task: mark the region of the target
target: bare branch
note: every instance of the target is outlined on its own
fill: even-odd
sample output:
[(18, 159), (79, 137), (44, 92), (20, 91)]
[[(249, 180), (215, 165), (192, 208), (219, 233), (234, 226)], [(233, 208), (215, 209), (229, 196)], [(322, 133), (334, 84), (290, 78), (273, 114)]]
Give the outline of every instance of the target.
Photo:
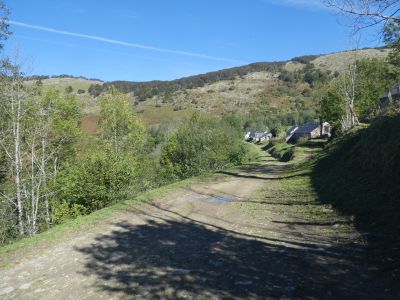
[(390, 22), (400, 22), (400, 1), (396, 0), (325, 0), (324, 3), (329, 7), (348, 17), (352, 18), (354, 22), (353, 24), (356, 30), (356, 31), (381, 24), (385, 25)]

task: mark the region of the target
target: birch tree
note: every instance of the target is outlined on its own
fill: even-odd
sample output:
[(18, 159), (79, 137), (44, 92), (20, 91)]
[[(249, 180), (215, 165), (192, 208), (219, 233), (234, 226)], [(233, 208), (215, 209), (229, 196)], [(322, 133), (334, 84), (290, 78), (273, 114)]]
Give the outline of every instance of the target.
[(80, 130), (78, 126), (78, 122), (80, 118), (80, 107), (74, 95), (61, 95), (57, 90), (50, 90), (44, 93), (39, 90), (32, 93), (29, 103), (29, 114), (25, 122), (27, 131), (30, 129), (25, 138), (25, 142), (30, 163), (28, 170), (30, 181), (29, 193), (31, 214), (27, 218), (31, 234), (36, 234), (38, 230), (37, 223), (39, 218), (44, 219), (46, 225), (50, 228), (51, 222), (50, 204), (49, 199), (57, 194), (57, 191), (48, 187), (48, 183), (54, 181), (57, 175), (60, 163), (71, 154), (73, 144), (76, 142), (80, 134)]
[(23, 215), (24, 214), (23, 203), (22, 157), (22, 123), (26, 110), (27, 95), (23, 87), (23, 79), (19, 67), (6, 61), (4, 64), (4, 72), (2, 77), (1, 94), (1, 99), (0, 103), (1, 107), (2, 119), (0, 131), (0, 144), (10, 163), (10, 175), (14, 184), (12, 195), (3, 194), (7, 201), (10, 201), (16, 207), (18, 224), (18, 231), (20, 236), (24, 236), (25, 230)]
[(360, 123), (355, 109), (355, 103), (357, 95), (358, 84), (357, 71), (357, 64), (355, 59), (349, 63), (348, 68), (342, 77), (339, 81), (338, 88), (344, 102), (345, 111), (341, 119), (341, 126), (343, 131), (347, 131)]
[(1, 117), (0, 126), (0, 145), (6, 159), (8, 168), (7, 174), (8, 182), (1, 192), (2, 202), (10, 203), (15, 208), (18, 231), (18, 236), (35, 235), (40, 229), (40, 223), (51, 227), (51, 209), (49, 199), (58, 193), (47, 185), (57, 176), (60, 163), (70, 155), (74, 144), (79, 136), (80, 107), (74, 95), (61, 95), (58, 91), (52, 90), (44, 92), (38, 87), (31, 87), (24, 83), (23, 76), (18, 65), (8, 63), (5, 68), (0, 94)]

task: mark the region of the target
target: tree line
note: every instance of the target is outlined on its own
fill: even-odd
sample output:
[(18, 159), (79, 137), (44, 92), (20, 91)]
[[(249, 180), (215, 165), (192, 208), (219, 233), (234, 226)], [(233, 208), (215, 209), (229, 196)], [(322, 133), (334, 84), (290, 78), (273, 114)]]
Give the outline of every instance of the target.
[(263, 62), (261, 63), (255, 63), (244, 66), (227, 69), (194, 76), (187, 77), (170, 81), (156, 81), (142, 82), (118, 81), (106, 82), (102, 84), (92, 84), (89, 88), (89, 92), (92, 96), (96, 97), (111, 88), (115, 88), (122, 93), (133, 93), (139, 101), (144, 101), (147, 99), (157, 95), (163, 95), (166, 97), (179, 90), (192, 89), (216, 82), (222, 80), (232, 80), (238, 77), (244, 76), (249, 73), (253, 72), (264, 71), (274, 72), (278, 71), (283, 63), (278, 62), (272, 63)]

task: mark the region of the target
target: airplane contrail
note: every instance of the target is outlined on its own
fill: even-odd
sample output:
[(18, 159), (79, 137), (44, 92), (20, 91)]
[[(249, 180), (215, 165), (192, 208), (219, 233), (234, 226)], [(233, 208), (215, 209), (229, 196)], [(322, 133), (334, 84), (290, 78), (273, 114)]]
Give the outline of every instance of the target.
[(213, 60), (243, 64), (247, 64), (247, 62), (237, 60), (233, 59), (214, 56), (198, 53), (183, 51), (179, 50), (167, 49), (155, 47), (139, 44), (110, 39), (98, 36), (91, 35), (66, 31), (38, 25), (29, 24), (13, 20), (9, 20), (8, 23), (12, 25), (43, 31), (48, 32), (71, 36), (82, 38), (114, 44), (125, 46), (127, 47), (143, 49), (153, 51), (175, 54), (179, 55), (195, 57)]

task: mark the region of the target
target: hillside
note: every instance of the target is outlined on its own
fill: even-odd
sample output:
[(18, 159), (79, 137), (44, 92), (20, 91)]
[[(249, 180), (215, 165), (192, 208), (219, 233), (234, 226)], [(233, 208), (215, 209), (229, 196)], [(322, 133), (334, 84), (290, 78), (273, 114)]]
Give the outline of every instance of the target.
[(331, 204), (339, 211), (345, 214), (355, 216), (355, 223), (361, 231), (370, 232), (379, 235), (392, 234), (397, 238), (400, 231), (399, 217), (400, 213), (399, 197), (400, 191), (400, 142), (398, 136), (400, 128), (400, 114), (382, 116), (375, 120), (371, 124), (360, 127), (343, 137), (336, 140), (328, 146), (322, 157), (318, 157), (312, 177), (313, 184), (320, 198)]
[[(50, 88), (50, 87), (60, 91), (61, 92), (65, 92), (68, 87), (72, 87), (72, 93), (76, 94), (82, 102), (83, 106), (83, 113), (86, 114), (98, 113), (98, 105), (96, 99), (88, 93), (90, 86), (96, 84), (102, 84), (103, 82), (99, 80), (95, 79), (91, 79), (80, 77), (64, 77), (64, 75), (59, 76), (41, 79), (40, 78), (42, 76), (37, 76), (38, 78), (32, 77), (25, 81), (29, 86), (35, 83), (40, 79), (40, 82), (43, 85), (44, 89)], [(81, 93), (77, 92), (81, 89)], [(48, 77), (47, 75), (43, 77)]]
[(53, 78), (41, 80), (44, 86), (54, 86), (63, 91), (67, 86), (72, 86), (75, 93), (82, 88), (86, 93), (78, 94), (84, 105), (84, 113), (89, 116), (83, 121), (89, 132), (95, 131), (98, 109), (97, 97), (104, 91), (113, 86), (125, 93), (129, 93), (133, 103), (136, 107), (141, 119), (148, 124), (156, 124), (174, 122), (183, 118), (197, 110), (216, 115), (226, 112), (233, 112), (239, 114), (260, 113), (273, 115), (286, 114), (289, 119), (303, 118), (307, 119), (315, 117), (315, 102), (312, 97), (313, 80), (329, 80), (345, 69), (347, 61), (353, 57), (360, 58), (385, 58), (390, 50), (384, 49), (364, 49), (362, 50), (336, 53), (324, 55), (313, 55), (298, 57), (286, 62), (262, 63), (254, 63), (249, 65), (168, 81), (134, 82), (123, 81), (105, 82), (75, 78)]

